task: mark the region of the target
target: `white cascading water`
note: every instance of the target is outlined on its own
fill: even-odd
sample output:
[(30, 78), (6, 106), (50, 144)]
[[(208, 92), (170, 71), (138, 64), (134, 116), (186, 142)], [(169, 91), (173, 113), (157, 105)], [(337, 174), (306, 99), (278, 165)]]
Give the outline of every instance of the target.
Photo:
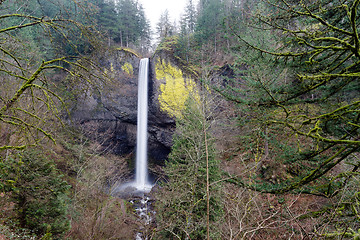
[(145, 58), (140, 60), (138, 83), (138, 98), (137, 121), (137, 136), (136, 159), (135, 187), (141, 191), (150, 191), (152, 187), (148, 180), (147, 155), (147, 133), (148, 111), (148, 86), (149, 64), (149, 58)]
[(155, 213), (151, 208), (151, 200), (146, 194), (150, 192), (153, 186), (148, 180), (147, 155), (147, 133), (148, 111), (148, 86), (149, 64), (149, 58), (145, 58), (140, 60), (138, 83), (138, 97), (137, 120), (137, 137), (136, 156), (135, 177), (134, 181), (117, 185), (111, 190), (113, 194), (126, 198), (133, 197), (133, 200), (130, 201), (133, 205), (136, 212), (140, 220), (143, 225), (137, 233), (135, 237), (136, 240), (144, 240), (148, 239), (144, 234), (144, 229), (153, 222), (153, 217)]
[(125, 183), (117, 183), (120, 185), (115, 185), (111, 190), (111, 194), (116, 194), (119, 196), (125, 196), (129, 194), (133, 194), (146, 193), (150, 192), (153, 186), (148, 179), (147, 154), (147, 133), (148, 111), (148, 86), (149, 64), (149, 58), (145, 58), (141, 59), (139, 67), (138, 88), (138, 97), (137, 120), (137, 138), (136, 155), (135, 176), (135, 180), (131, 182)]

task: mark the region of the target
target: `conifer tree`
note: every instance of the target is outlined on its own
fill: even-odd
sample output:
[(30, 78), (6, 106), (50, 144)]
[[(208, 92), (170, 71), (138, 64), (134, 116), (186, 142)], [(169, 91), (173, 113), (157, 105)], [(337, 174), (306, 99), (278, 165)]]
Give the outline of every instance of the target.
[(141, 4), (136, 1), (132, 0), (106, 1), (107, 0), (96, 0), (95, 5), (98, 5), (99, 10), (97, 14), (97, 23), (99, 26), (101, 31), (106, 33), (109, 39), (109, 45), (113, 43), (126, 47), (134, 46), (138, 47), (141, 43), (145, 45), (144, 48), (148, 48), (150, 44), (150, 32), (149, 23), (145, 16), (144, 10)]
[[(358, 13), (359, 1), (349, 1), (349, 5), (338, 4), (334, 6), (327, 1), (314, 4), (303, 4), (299, 6), (286, 2), (280, 5), (267, 0), (269, 6), (268, 11), (273, 14), (258, 16), (261, 24), (283, 33), (282, 40), (278, 49), (263, 48), (267, 45), (260, 46), (248, 38), (238, 34), (239, 39), (248, 47), (259, 52), (259, 56), (266, 54), (267, 64), (275, 64), (279, 67), (272, 69), (275, 75), (287, 69), (289, 74), (281, 75), (284, 79), (277, 78), (267, 82), (264, 78), (253, 79), (258, 82), (256, 86), (260, 97), (253, 100), (253, 104), (270, 108), (278, 108), (282, 114), (273, 115), (265, 124), (283, 126), (301, 139), (313, 142), (313, 146), (307, 153), (301, 152), (298, 160), (308, 161), (312, 159), (321, 162), (317, 166), (299, 181), (284, 188), (273, 190), (275, 192), (285, 192), (301, 186), (317, 179), (325, 174), (335, 166), (359, 150), (359, 102), (355, 97), (358, 92), (358, 75), (359, 49), (357, 29)], [(302, 21), (290, 29), (290, 24), (295, 24), (298, 17), (308, 17), (308, 22)], [(310, 111), (305, 109), (310, 106), (321, 106), (321, 110)], [(242, 95), (233, 96), (235, 101), (242, 102)], [(294, 110), (292, 106), (302, 104), (304, 109)], [(274, 38), (277, 34), (271, 34), (268, 39)], [(284, 78), (293, 78), (289, 82)]]
[(212, 43), (211, 45), (213, 46), (215, 53), (217, 50), (218, 42), (219, 38), (218, 34), (222, 34), (222, 24), (224, 16), (224, 6), (223, 1), (213, 0), (201, 0), (199, 6), (200, 6), (196, 26), (196, 31), (197, 39), (198, 43), (202, 44), (207, 43)]
[(196, 11), (194, 4), (192, 0), (188, 0), (183, 17), (183, 23), (185, 24), (186, 28), (186, 32), (189, 34), (194, 32), (195, 31), (197, 14)]
[[(258, 191), (280, 194), (292, 191), (320, 195), (327, 198), (333, 198), (334, 205), (320, 213), (332, 215), (344, 219), (350, 216), (358, 225), (358, 198), (359, 190), (357, 177), (360, 165), (358, 155), (360, 148), (360, 117), (359, 113), (360, 103), (358, 99), (359, 89), (359, 53), (360, 49), (357, 25), (359, 20), (359, 0), (341, 2), (327, 1), (302, 1), (298, 4), (291, 1), (276, 1), (268, 0), (258, 4), (256, 17), (252, 20), (253, 28), (244, 35), (234, 26), (228, 25), (240, 41), (241, 53), (236, 66), (242, 66), (242, 70), (238, 69), (240, 74), (236, 81), (228, 81), (227, 87), (219, 89), (222, 94), (245, 109), (249, 109), (248, 117), (240, 120), (243, 125), (248, 120), (262, 129), (254, 140), (262, 145), (256, 151), (259, 178), (256, 184), (247, 183), (238, 178), (234, 182)], [(325, 236), (357, 236), (351, 229), (354, 225), (347, 220), (346, 226), (340, 226), (334, 221)], [(340, 207), (343, 212), (336, 212)]]
[(110, 45), (112, 40), (118, 36), (119, 32), (119, 26), (120, 24), (115, 7), (115, 3), (111, 1), (97, 0), (96, 0), (95, 4), (99, 9), (97, 13), (97, 23), (100, 29), (99, 30), (107, 34), (109, 42), (108, 44)]
[(159, 40), (161, 40), (171, 36), (175, 34), (175, 27), (171, 22), (168, 10), (165, 10), (161, 15), (156, 27), (157, 33), (159, 37)]
[(177, 120), (177, 132), (174, 138), (174, 143), (167, 163), (164, 170), (167, 177), (167, 181), (161, 184), (161, 189), (157, 196), (156, 208), (158, 221), (159, 239), (168, 239), (172, 238), (185, 239), (210, 239), (216, 239), (218, 236), (218, 231), (217, 224), (221, 217), (222, 212), (219, 192), (220, 186), (217, 182), (221, 177), (219, 162), (216, 158), (213, 141), (209, 132), (210, 122), (208, 121), (210, 112), (209, 106), (204, 105), (199, 99), (189, 99), (186, 108), (182, 113), (182, 117)]

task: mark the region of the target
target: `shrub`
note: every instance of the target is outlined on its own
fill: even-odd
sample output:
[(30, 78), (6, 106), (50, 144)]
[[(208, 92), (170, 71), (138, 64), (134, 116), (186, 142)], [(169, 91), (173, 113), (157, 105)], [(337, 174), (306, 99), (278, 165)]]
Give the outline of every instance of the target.
[(15, 208), (16, 214), (15, 218), (20, 226), (32, 230), (38, 235), (52, 236), (56, 239), (60, 238), (62, 234), (68, 230), (70, 226), (70, 222), (67, 217), (68, 199), (68, 191), (70, 187), (60, 174), (52, 160), (47, 158), (43, 153), (38, 150), (26, 150), (3, 160), (0, 169), (1, 182), (0, 187), (3, 186), (0, 190), (8, 192), (15, 204)]

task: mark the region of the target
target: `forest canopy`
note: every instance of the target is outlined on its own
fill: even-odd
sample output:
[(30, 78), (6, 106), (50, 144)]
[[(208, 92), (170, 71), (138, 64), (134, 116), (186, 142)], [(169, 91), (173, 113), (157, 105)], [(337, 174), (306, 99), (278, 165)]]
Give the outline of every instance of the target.
[[(138, 0), (2, 0), (0, 4), (0, 74), (1, 78), (0, 99), (0, 238), (16, 233), (20, 239), (131, 239), (137, 235), (153, 239), (358, 239), (360, 226), (359, 152), (360, 144), (360, 51), (359, 22), (360, 0), (299, 0), (188, 0), (179, 23), (172, 22), (168, 10), (162, 13), (156, 26), (158, 45), (152, 54), (153, 35), (143, 7)], [(167, 118), (165, 123), (153, 119), (148, 138), (166, 138), (172, 145), (167, 159), (161, 164), (150, 163), (150, 168), (157, 181), (149, 199), (156, 216), (145, 224), (134, 210), (140, 199), (130, 200), (112, 196), (111, 188), (117, 179), (131, 179), (133, 150), (121, 156), (123, 141), (128, 141), (128, 130), (135, 126), (127, 112), (117, 112), (102, 102), (104, 97), (114, 100), (116, 94), (122, 94), (123, 103), (133, 101), (130, 96), (135, 90), (136, 66), (124, 60), (120, 54), (115, 57), (119, 62), (103, 63), (111, 55), (121, 51), (137, 59), (141, 55), (150, 56), (154, 64), (151, 74), (151, 91), (161, 91), (172, 84), (172, 92), (165, 97), (151, 98), (152, 103), (168, 105), (177, 110), (177, 114), (168, 114), (159, 107), (159, 112)], [(109, 122), (122, 133), (106, 128), (95, 117), (74, 123), (70, 112), (78, 107), (81, 101), (106, 110), (114, 117)], [(181, 109), (167, 102), (181, 98)], [(156, 60), (164, 66), (164, 73), (157, 73)], [(155, 131), (164, 127), (169, 136), (162, 136)], [(126, 120), (126, 127), (117, 125)], [(175, 84), (181, 80), (181, 89)], [(158, 110), (152, 105), (152, 114)]]
[[(285, 1), (265, 0), (261, 1), (200, 1), (196, 13), (195, 28), (191, 28), (192, 7), (186, 9), (178, 38), (168, 38), (168, 44), (178, 41), (174, 53), (188, 62), (196, 63), (202, 73), (202, 84), (206, 83), (228, 101), (236, 105), (238, 110), (239, 150), (245, 157), (243, 171), (236, 174), (224, 172), (224, 181), (235, 184), (250, 191), (275, 194), (284, 198), (290, 194), (306, 194), (331, 199), (333, 205), (325, 207), (316, 213), (310, 213), (306, 216), (325, 218), (333, 216), (336, 220), (312, 236), (328, 238), (342, 236), (356, 239), (358, 226), (358, 193), (359, 147), (359, 72), (359, 36), (358, 32), (359, 10), (359, 1)], [(223, 73), (223, 79), (218, 77), (212, 78), (208, 75), (210, 71)], [(245, 230), (240, 229), (239, 234), (248, 234)], [(337, 220), (347, 222), (339, 225)], [(169, 162), (169, 169), (174, 167)], [(343, 209), (340, 214), (336, 209)]]

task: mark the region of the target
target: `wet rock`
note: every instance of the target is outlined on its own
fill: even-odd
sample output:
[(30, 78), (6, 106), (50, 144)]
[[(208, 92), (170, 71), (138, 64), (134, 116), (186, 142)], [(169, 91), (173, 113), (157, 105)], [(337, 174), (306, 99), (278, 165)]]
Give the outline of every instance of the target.
[[(120, 49), (103, 53), (104, 54), (99, 60), (105, 72), (111, 77), (111, 81), (102, 84), (96, 88), (89, 88), (84, 97), (78, 101), (76, 108), (72, 109), (72, 116), (75, 121), (81, 124), (86, 134), (99, 142), (105, 147), (120, 155), (135, 153), (136, 141), (137, 107), (137, 94), (139, 63), (140, 57), (128, 50)], [(158, 87), (155, 83), (153, 71), (150, 69), (149, 88), (148, 150), (150, 164), (163, 164), (170, 151), (172, 143), (172, 135), (175, 128), (175, 121), (159, 109), (157, 97)]]

